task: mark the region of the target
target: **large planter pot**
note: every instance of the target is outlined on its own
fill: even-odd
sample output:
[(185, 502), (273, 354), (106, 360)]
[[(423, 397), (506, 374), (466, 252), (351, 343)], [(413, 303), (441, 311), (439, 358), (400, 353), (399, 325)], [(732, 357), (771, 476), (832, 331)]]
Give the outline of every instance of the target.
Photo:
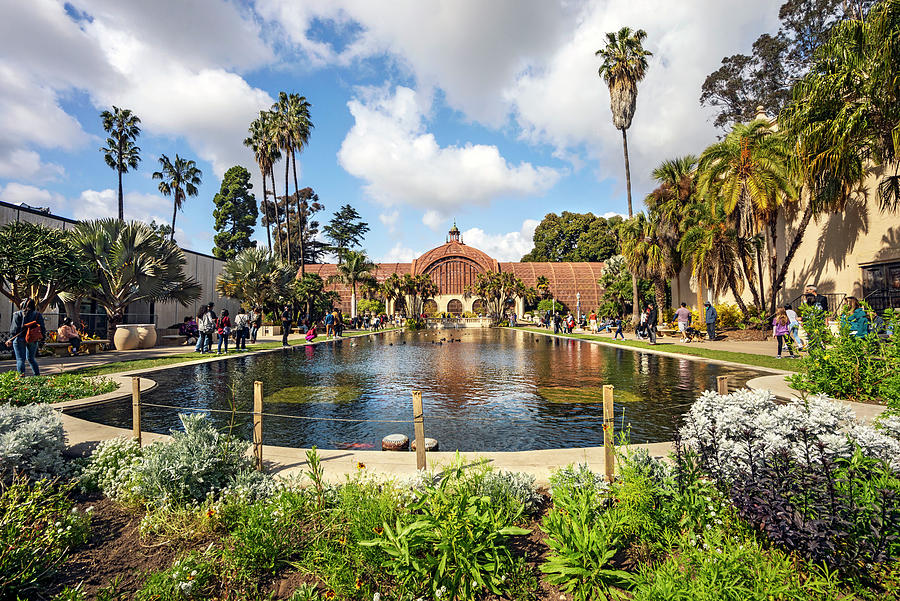
[(140, 340), (136, 330), (136, 326), (132, 325), (120, 324), (116, 328), (113, 340), (114, 345), (117, 350), (133, 350), (139, 348)]
[(136, 324), (137, 328), (136, 328), (139, 339), (139, 344), (138, 348), (144, 349), (153, 348), (156, 344), (158, 338), (155, 324)]

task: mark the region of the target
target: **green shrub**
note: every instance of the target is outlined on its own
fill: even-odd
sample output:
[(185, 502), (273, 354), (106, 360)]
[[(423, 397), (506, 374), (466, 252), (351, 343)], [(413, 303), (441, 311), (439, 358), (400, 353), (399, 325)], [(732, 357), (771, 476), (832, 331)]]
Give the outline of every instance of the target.
[(152, 573), (143, 586), (135, 595), (135, 601), (178, 601), (210, 599), (216, 582), (216, 576), (219, 572), (220, 568), (212, 554), (206, 554), (191, 552), (175, 562), (168, 570)]
[(739, 307), (735, 304), (722, 303), (715, 305), (717, 316), (717, 329), (731, 329), (745, 327), (744, 316)]
[(203, 414), (179, 414), (185, 432), (171, 431), (171, 442), (155, 443), (144, 449), (143, 461), (136, 467), (137, 475), (136, 493), (149, 504), (179, 504), (202, 501), (209, 495), (219, 495), (232, 484), (239, 475), (252, 469), (252, 459), (245, 454), (250, 444), (218, 432)]
[(224, 554), (224, 559), (229, 566), (244, 576), (273, 574), (298, 552), (301, 546), (302, 528), (312, 510), (308, 495), (289, 491), (283, 491), (270, 499), (248, 504), (233, 525), (231, 536)]
[(396, 577), (401, 586), (419, 593), (427, 588), (429, 594), (439, 598), (470, 600), (482, 595), (487, 590), (499, 595), (506, 587), (507, 575), (514, 566), (514, 561), (507, 543), (507, 537), (526, 534), (530, 531), (512, 525), (522, 517), (521, 508), (512, 513), (496, 508), (489, 497), (457, 494), (451, 484), (463, 479), (463, 466), (450, 467), (451, 475), (440, 480), (439, 485), (426, 485), (424, 491), (416, 492), (416, 499), (409, 505), (410, 515), (397, 518), (392, 526), (385, 521), (382, 534), (377, 538), (362, 542), (363, 546), (377, 547), (387, 555), (382, 566)]
[(89, 531), (90, 520), (89, 514), (73, 511), (73, 504), (67, 496), (72, 487), (45, 480), (30, 482), (26, 478), (15, 476), (9, 485), (0, 484), (0, 599), (14, 599), (31, 591), (36, 591), (42, 579), (50, 574), (64, 559), (69, 549), (86, 541)]
[(118, 437), (100, 443), (90, 457), (80, 476), (80, 484), (86, 490), (98, 490), (110, 498), (126, 501), (134, 497), (138, 471), (143, 457), (142, 449), (136, 440), (132, 438)]
[(14, 371), (0, 373), (0, 403), (9, 403), (15, 405), (24, 405), (38, 403), (50, 403), (83, 398), (115, 391), (119, 386), (110, 379), (102, 377), (90, 377), (68, 373), (46, 376), (38, 376), (24, 377), (20, 376)]
[(542, 299), (537, 306), (537, 311), (542, 314), (548, 312), (556, 311), (561, 313), (565, 313), (569, 310), (563, 303), (558, 300), (550, 299)]
[(51, 477), (68, 474), (69, 468), (61, 455), (65, 449), (64, 434), (61, 417), (58, 412), (47, 405), (31, 405), (20, 407), (8, 405), (0, 405), (0, 481), (7, 480), (16, 472), (23, 473), (36, 478)]
[(364, 314), (368, 312), (375, 315), (383, 314), (385, 310), (384, 302), (377, 299), (361, 299), (357, 301), (357, 314)]
[(889, 309), (884, 312), (884, 324), (893, 335), (882, 339), (874, 331), (863, 337), (854, 336), (846, 323), (842, 323), (838, 333), (834, 335), (826, 322), (824, 312), (802, 305), (803, 326), (808, 338), (808, 355), (801, 359), (799, 373), (789, 378), (789, 382), (798, 389), (812, 393), (821, 393), (844, 400), (876, 402), (882, 402), (896, 409), (900, 409), (900, 372), (897, 368), (900, 363), (900, 311)]

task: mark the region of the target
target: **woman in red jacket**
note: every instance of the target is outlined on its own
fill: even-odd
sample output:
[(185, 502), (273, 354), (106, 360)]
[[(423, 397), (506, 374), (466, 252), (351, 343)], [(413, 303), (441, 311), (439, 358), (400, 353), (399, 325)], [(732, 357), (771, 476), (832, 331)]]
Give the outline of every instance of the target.
[(228, 310), (223, 310), (217, 322), (218, 346), (217, 354), (221, 354), (223, 342), (224, 340), (224, 351), (227, 355), (228, 349), (228, 342), (231, 331), (231, 322)]

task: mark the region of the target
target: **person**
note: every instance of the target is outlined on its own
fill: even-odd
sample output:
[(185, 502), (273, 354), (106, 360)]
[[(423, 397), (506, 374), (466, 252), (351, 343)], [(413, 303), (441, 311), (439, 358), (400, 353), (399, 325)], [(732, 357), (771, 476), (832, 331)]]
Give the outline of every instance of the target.
[(658, 311), (652, 302), (648, 304), (647, 319), (647, 327), (651, 345), (655, 345), (657, 337)]
[(292, 317), (290, 306), (285, 305), (281, 314), (282, 330), (282, 346), (285, 347), (289, 346), (288, 341), (288, 337), (291, 331)]
[(328, 312), (325, 317), (324, 320), (326, 332), (326, 339), (331, 338), (334, 334), (334, 315), (332, 312)]
[(614, 336), (614, 340), (618, 338), (619, 335), (621, 335), (623, 340), (625, 340), (624, 332), (623, 327), (624, 329), (624, 323), (622, 317), (617, 317), (614, 322), (616, 329)]
[(813, 306), (827, 313), (829, 309), (828, 306), (828, 300), (826, 296), (818, 294), (817, 287), (811, 284), (807, 284), (805, 288), (804, 299), (805, 304)]
[(249, 317), (242, 307), (240, 307), (235, 317), (233, 326), (235, 350), (247, 350), (246, 343), (249, 336)]
[(63, 325), (58, 328), (57, 335), (57, 342), (67, 342), (71, 350), (70, 352), (73, 356), (78, 354), (81, 341), (79, 334), (70, 318), (66, 317), (63, 321)]
[(798, 352), (804, 350), (805, 346), (802, 341), (799, 334), (800, 326), (800, 320), (795, 310), (793, 310), (792, 305), (789, 303), (784, 306), (785, 312), (789, 320), (789, 327), (790, 335), (797, 347)]
[(315, 324), (312, 324), (310, 328), (307, 330), (305, 338), (307, 342), (313, 342), (317, 335), (316, 328)]
[(198, 321), (198, 337), (195, 352), (206, 353), (211, 352), (212, 334), (215, 328), (215, 322), (214, 313), (210, 311), (208, 306), (204, 306), (199, 309), (197, 321)]
[(852, 335), (858, 337), (864, 337), (868, 334), (869, 324), (869, 319), (865, 312), (861, 307), (857, 298), (853, 296), (849, 296), (845, 300), (846, 305), (850, 311), (842, 317), (842, 323), (848, 323)]
[(717, 312), (714, 306), (708, 301), (704, 303), (705, 309), (705, 321), (707, 332), (707, 337), (709, 341), (714, 341), (716, 337), (715, 327), (717, 319)]
[(647, 329), (648, 309), (646, 308), (640, 315), (638, 327), (636, 329), (637, 338), (641, 339), (645, 338), (647, 335), (646, 327)]
[(681, 335), (681, 343), (687, 342), (686, 332), (691, 320), (691, 311), (686, 307), (686, 303), (682, 302), (679, 309), (675, 310), (675, 314), (678, 328)]
[(222, 354), (223, 343), (224, 341), (224, 351), (227, 355), (229, 338), (231, 334), (232, 327), (232, 323), (230, 319), (228, 310), (223, 309), (221, 316), (216, 322), (216, 329), (218, 336), (217, 354)]
[(191, 316), (185, 316), (183, 322), (179, 328), (179, 335), (184, 336), (185, 340), (184, 345), (188, 345), (192, 343), (191, 341), (196, 339), (197, 335), (197, 325)]
[(7, 347), (12, 347), (16, 361), (16, 370), (20, 375), (24, 375), (26, 361), (30, 366), (34, 375), (41, 375), (36, 359), (39, 341), (46, 337), (46, 329), (43, 316), (36, 309), (36, 303), (33, 298), (27, 298), (22, 305), (22, 309), (13, 313), (10, 328), (10, 337), (6, 343)]
[(262, 307), (256, 306), (251, 310), (250, 317), (250, 342), (254, 345), (257, 341), (258, 332), (262, 325)]
[(516, 318), (517, 317), (515, 312), (512, 312), (510, 316), (510, 320), (509, 325), (512, 327), (517, 327)]
[[(344, 324), (342, 318), (342, 314), (335, 308), (333, 312), (334, 319), (333, 324), (334, 324), (333, 329), (334, 328), (335, 337), (338, 338), (342, 337), (343, 335)], [(425, 320), (425, 316), (423, 313), (422, 319)]]
[(597, 317), (595, 312), (592, 309), (589, 315), (589, 324), (591, 333), (598, 333), (597, 321)]
[(778, 307), (772, 321), (773, 329), (773, 335), (777, 340), (777, 358), (782, 358), (782, 351), (783, 347), (786, 343), (791, 358), (797, 357), (794, 353), (792, 341), (789, 335), (790, 329), (790, 320), (784, 307)]

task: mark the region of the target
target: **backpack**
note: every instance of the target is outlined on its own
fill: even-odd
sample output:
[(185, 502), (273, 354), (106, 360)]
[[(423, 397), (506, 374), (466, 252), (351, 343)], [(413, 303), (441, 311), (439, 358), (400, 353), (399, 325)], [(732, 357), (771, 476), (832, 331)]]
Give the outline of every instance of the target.
[[(41, 341), (44, 337), (39, 324), (36, 318), (29, 322), (23, 324), (23, 328), (25, 333), (24, 338), (26, 343), (33, 343)], [(22, 318), (23, 322), (25, 322), (26, 315), (23, 311)]]

